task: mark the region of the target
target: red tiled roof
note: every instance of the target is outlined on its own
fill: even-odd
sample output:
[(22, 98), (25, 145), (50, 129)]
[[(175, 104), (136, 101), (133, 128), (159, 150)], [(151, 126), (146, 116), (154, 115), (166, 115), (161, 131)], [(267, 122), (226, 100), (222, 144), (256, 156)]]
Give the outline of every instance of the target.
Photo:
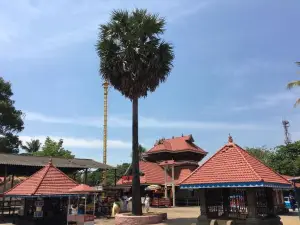
[(184, 168), (180, 170), (178, 178), (176, 182), (176, 184), (180, 184), (183, 180), (187, 178), (192, 172), (191, 170), (187, 168)]
[(159, 152), (164, 152), (169, 151), (174, 152), (183, 151), (187, 151), (198, 152), (198, 153), (206, 155), (208, 153), (193, 143), (194, 141), (192, 135), (187, 135), (189, 136), (176, 137), (169, 139), (167, 139), (161, 140), (159, 144), (154, 145), (150, 150), (145, 153), (149, 154)]
[(208, 160), (204, 164), (199, 167), (187, 178), (183, 180), (182, 184), (213, 184), (220, 183), (243, 182), (266, 182), (284, 184), (290, 184), (285, 178), (278, 174), (258, 160), (252, 156), (246, 151), (239, 146), (235, 144), (230, 142), (224, 146)]
[[(289, 180), (293, 178), (292, 176), (284, 175), (280, 175), (282, 176), (289, 181), (291, 182), (289, 183), (293, 183), (293, 182)], [(298, 188), (300, 188), (300, 183), (295, 183), (295, 186)]]
[(72, 193), (87, 192), (91, 192), (95, 190), (95, 189), (85, 184), (80, 184), (75, 187), (70, 189), (69, 192)]
[[(162, 167), (161, 167), (156, 163), (149, 162), (143, 161), (139, 161), (140, 171), (144, 173), (144, 176), (141, 176), (140, 179), (140, 183), (143, 184), (163, 184), (164, 182), (164, 171)], [(125, 184), (132, 183), (130, 182), (122, 182), (122, 180), (119, 180), (117, 183), (118, 185), (127, 183)]]
[[(161, 185), (165, 183), (165, 177), (164, 170), (159, 164), (151, 162), (142, 161), (141, 160), (139, 164), (140, 166), (140, 171), (144, 173), (144, 174), (145, 175), (140, 177), (140, 183), (143, 184), (161, 184)], [(179, 170), (181, 171), (175, 170), (175, 183), (178, 184), (185, 178), (189, 175), (191, 174), (191, 170), (187, 168), (183, 168)], [(122, 181), (122, 179), (120, 179), (117, 183), (117, 185), (120, 185), (131, 184), (131, 181)], [(168, 173), (167, 178), (167, 183), (171, 182), (172, 178)]]
[(78, 184), (61, 171), (52, 165), (52, 163), (50, 160), (49, 164), (34, 174), (5, 193), (5, 195), (29, 195), (27, 196), (36, 195), (54, 195), (65, 194), (69, 193), (69, 189), (76, 187)]

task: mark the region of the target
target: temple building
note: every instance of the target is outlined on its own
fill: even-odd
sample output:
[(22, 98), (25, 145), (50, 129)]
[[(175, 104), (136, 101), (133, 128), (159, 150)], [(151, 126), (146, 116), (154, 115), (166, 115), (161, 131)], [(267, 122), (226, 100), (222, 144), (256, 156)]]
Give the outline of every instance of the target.
[(200, 191), (200, 214), (197, 225), (212, 224), (241, 224), (281, 225), (280, 218), (277, 215), (278, 211), (284, 205), (282, 191), (286, 189), (291, 190), (291, 183), (284, 177), (265, 165), (260, 161), (252, 156), (238, 145), (234, 143), (230, 135), (228, 142), (208, 160), (185, 179), (181, 183), (180, 188), (189, 190), (191, 189)]
[[(207, 152), (195, 144), (192, 135), (182, 136), (180, 137), (173, 137), (169, 139), (161, 139), (157, 141), (151, 149), (144, 153), (142, 159), (139, 164), (141, 173), (140, 180), (143, 191), (147, 185), (160, 185), (164, 190), (164, 198), (172, 198), (172, 205), (199, 205), (199, 196), (196, 191), (188, 190), (181, 190), (178, 185), (199, 166), (199, 162), (206, 156)], [(132, 181), (130, 176), (125, 176), (117, 182), (117, 185), (129, 185), (130, 187)], [(130, 174), (130, 169), (128, 174)]]

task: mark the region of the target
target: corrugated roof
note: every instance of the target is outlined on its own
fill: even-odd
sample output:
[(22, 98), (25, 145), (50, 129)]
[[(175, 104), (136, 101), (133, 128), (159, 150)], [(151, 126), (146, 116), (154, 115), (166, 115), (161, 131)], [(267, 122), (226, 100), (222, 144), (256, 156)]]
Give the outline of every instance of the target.
[(232, 137), (227, 145), (225, 145), (216, 153), (208, 160), (191, 174), (187, 179), (183, 180), (182, 184), (212, 184), (237, 182), (259, 182), (274, 183), (288, 185), (289, 183), (285, 178), (278, 174), (251, 155), (246, 151), (236, 144), (232, 142)]
[(11, 196), (13, 195), (26, 196), (47, 195), (51, 195), (68, 194), (70, 189), (74, 188), (79, 184), (73, 180), (61, 171), (54, 166), (51, 161), (48, 164), (37, 172), (5, 193), (5, 195)]
[[(26, 166), (44, 167), (49, 161), (50, 157), (30, 156), (21, 155), (7, 154), (0, 154), (0, 164), (5, 165)], [(85, 169), (89, 168), (102, 169), (113, 169), (114, 167), (95, 161), (91, 159), (78, 159), (80, 158), (69, 159), (53, 157), (52, 160), (53, 161), (53, 165), (59, 168), (80, 168)]]

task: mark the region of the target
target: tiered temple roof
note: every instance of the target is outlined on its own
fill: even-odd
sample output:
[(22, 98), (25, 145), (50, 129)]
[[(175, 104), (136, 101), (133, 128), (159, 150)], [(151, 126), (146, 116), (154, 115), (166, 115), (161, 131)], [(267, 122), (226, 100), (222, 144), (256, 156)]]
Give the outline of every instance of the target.
[[(193, 143), (194, 140), (191, 134), (186, 136), (176, 137), (169, 139), (161, 139), (155, 143), (155, 145), (148, 151), (144, 155), (145, 161), (139, 161), (140, 170), (144, 175), (140, 177), (141, 184), (164, 184), (165, 180), (164, 167), (169, 165), (173, 165), (176, 167), (175, 172), (175, 184), (178, 184), (185, 178), (195, 169), (198, 167), (198, 162), (208, 153)], [(119, 185), (126, 185), (131, 184), (131, 180), (124, 180), (120, 179), (117, 183)], [(171, 182), (171, 174), (167, 174), (167, 182)]]
[(145, 159), (148, 161), (155, 162), (165, 160), (173, 160), (178, 161), (182, 160), (189, 161), (194, 161), (198, 162), (208, 153), (201, 148), (193, 143), (194, 141), (192, 135), (183, 136), (183, 135), (180, 137), (175, 137), (168, 139), (162, 139), (158, 140), (152, 148), (144, 154)]

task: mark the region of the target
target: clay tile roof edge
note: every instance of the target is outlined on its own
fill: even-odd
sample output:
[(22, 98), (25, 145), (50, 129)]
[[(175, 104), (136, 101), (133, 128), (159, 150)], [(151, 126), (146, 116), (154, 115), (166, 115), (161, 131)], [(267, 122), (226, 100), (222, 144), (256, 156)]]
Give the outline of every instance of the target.
[(255, 157), (253, 157), (250, 153), (239, 146), (240, 145), (235, 144), (235, 145), (245, 152), (247, 152), (245, 153), (249, 155), (261, 163), (266, 167), (279, 176), (289, 182), (289, 180), (284, 177), (284, 176), (277, 172), (267, 165), (265, 164), (260, 160)]
[[(259, 175), (255, 170), (246, 159), (245, 156), (240, 152), (242, 151), (238, 151), (238, 152), (246, 163), (247, 165), (250, 169), (251, 170), (253, 171), (256, 176), (259, 180), (263, 181), (262, 177), (260, 176)], [(239, 148), (239, 150), (243, 150), (244, 151), (249, 155), (251, 156), (248, 152), (242, 149), (241, 147), (234, 143), (231, 144), (235, 145), (232, 147)]]
[[(187, 177), (180, 182), (180, 184), (187, 180), (189, 178), (200, 169), (207, 163), (223, 150), (226, 147), (232, 146), (236, 147), (245, 152), (252, 157), (263, 164), (264, 165), (269, 169), (288, 182), (289, 182), (285, 177), (278, 173), (268, 166), (266, 165), (258, 159), (254, 157), (249, 153), (238, 145), (232, 142), (233, 143), (228, 143), (223, 146), (212, 156), (200, 166), (196, 169)], [(251, 165), (250, 168), (256, 173), (254, 174), (257, 174), (256, 171), (254, 171), (254, 167), (253, 169)], [(263, 181), (260, 176), (256, 175), (262, 180)], [(249, 165), (249, 164), (246, 159), (247, 164)], [(245, 159), (244, 156), (243, 158)]]
[(219, 150), (206, 161), (200, 166), (196, 169), (188, 176), (180, 182), (180, 184), (187, 180), (189, 178), (201, 168), (206, 164), (218, 154), (226, 147), (227, 147), (227, 143), (226, 145), (222, 146)]

